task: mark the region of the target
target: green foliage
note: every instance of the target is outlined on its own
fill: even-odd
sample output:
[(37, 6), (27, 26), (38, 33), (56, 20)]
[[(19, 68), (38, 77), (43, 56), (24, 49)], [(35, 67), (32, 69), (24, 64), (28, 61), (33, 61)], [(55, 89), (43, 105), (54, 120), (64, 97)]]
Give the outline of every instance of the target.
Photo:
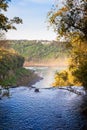
[[(66, 39), (66, 36), (69, 40), (72, 48), (71, 55), (71, 60), (70, 62), (68, 72), (66, 69), (66, 71), (68, 75), (68, 79), (65, 72), (61, 72), (56, 75), (55, 84), (55, 86), (60, 86), (67, 85), (67, 86), (71, 84), (76, 85), (83, 85), (86, 89), (87, 87), (87, 0), (65, 0), (65, 2), (62, 8), (60, 9), (58, 9), (58, 6), (55, 6), (53, 10), (50, 11), (48, 16), (50, 24), (51, 24), (60, 36), (65, 36)], [(63, 78), (66, 77), (65, 79)], [(67, 79), (69, 80), (64, 80)]]
[(31, 71), (24, 68), (20, 68), (16, 70), (16, 77), (19, 78), (24, 75), (29, 75), (29, 77), (32, 72)]
[(9, 41), (12, 48), (13, 48), (17, 51), (24, 57), (25, 57), (26, 61), (32, 61), (36, 62), (41, 61), (45, 61), (55, 59), (61, 58), (68, 57), (70, 49), (70, 47), (66, 49), (66, 45), (67, 47), (68, 45), (67, 41), (66, 43), (53, 41), (52, 42), (46, 41), (37, 41), (39, 42), (35, 41), (23, 41), (19, 40), (21, 41)]
[(8, 49), (9, 47), (8, 41), (6, 41), (4, 35), (5, 37), (4, 32), (5, 30), (6, 32), (11, 29), (16, 29), (15, 24), (19, 24), (22, 23), (22, 19), (21, 19), (18, 17), (14, 17), (13, 19), (9, 19), (5, 14), (5, 13), (7, 10), (9, 6), (8, 3), (9, 5), (10, 0), (0, 0), (0, 85), (5, 86), (9, 86), (16, 83), (16, 79), (15, 74), (17, 69), (18, 70), (20, 68), (22, 68), (24, 62), (24, 58), (17, 53), (17, 52), (12, 49)]
[[(13, 73), (15, 73), (16, 69), (21, 68), (22, 67), (24, 62), (24, 58), (17, 53), (12, 49), (8, 50), (4, 48), (0, 48), (0, 85), (2, 85), (8, 84), (9, 86), (8, 82), (11, 83), (13, 78)], [(4, 80), (4, 84), (3, 83)], [(9, 80), (6, 80), (7, 79)]]
[(77, 81), (76, 75), (74, 76), (71, 71), (67, 69), (68, 70), (60, 71), (62, 72), (57, 72), (55, 75), (55, 83), (54, 81), (53, 86), (61, 87), (62, 86), (81, 86), (82, 84), (78, 79)]
[(7, 87), (13, 86), (13, 87), (21, 85), (23, 86), (24, 85), (28, 85), (29, 83), (30, 82), (35, 78), (38, 76), (34, 74), (35, 73), (30, 70), (28, 70), (24, 68), (17, 68), (15, 71), (11, 70), (11, 74), (6, 77), (4, 81), (4, 78), (1, 83), (1, 84), (4, 88)]
[(4, 87), (5, 89), (5, 87), (8, 88), (6, 87), (12, 86), (16, 86), (16, 82), (17, 80), (16, 75), (12, 76), (12, 75), (8, 77), (6, 77), (5, 81), (4, 78), (1, 82), (2, 87)]
[(65, 0), (64, 3), (60, 9), (59, 10), (59, 6), (58, 5), (54, 5), (53, 9), (48, 13), (48, 21), (51, 23), (49, 24), (53, 26), (55, 31), (61, 36), (65, 35), (63, 36), (69, 36), (73, 34), (71, 33), (79, 32), (79, 33), (87, 38), (87, 0)]
[(8, 30), (12, 29), (16, 29), (16, 26), (15, 28), (14, 24), (18, 24), (22, 23), (22, 19), (18, 18), (20, 17), (14, 17), (13, 19), (9, 19), (6, 15), (5, 16), (3, 12), (6, 12), (9, 6), (8, 3), (9, 5), (10, 0), (0, 0), (0, 31), (4, 31), (3, 30), (7, 32)]
[[(76, 86), (74, 85), (84, 86), (87, 90), (87, 41), (79, 36), (75, 37), (77, 36), (73, 37), (73, 39), (71, 43), (73, 47), (72, 50), (71, 57), (69, 62), (69, 66), (68, 70), (58, 73), (55, 76), (55, 81), (54, 86), (69, 86), (73, 85)], [(68, 77), (67, 79), (66, 73), (67, 72)], [(67, 80), (64, 79), (65, 76)]]
[(78, 44), (74, 45), (72, 52), (72, 54), (70, 64), (69, 69), (71, 72), (74, 77), (75, 75), (76, 81), (79, 81), (83, 86), (87, 88), (87, 42), (86, 41), (82, 39), (82, 41), (80, 38), (80, 44)]
[(57, 72), (55, 75), (55, 83), (54, 81), (53, 86), (67, 86), (68, 84), (68, 75), (67, 71), (63, 71), (61, 72)]

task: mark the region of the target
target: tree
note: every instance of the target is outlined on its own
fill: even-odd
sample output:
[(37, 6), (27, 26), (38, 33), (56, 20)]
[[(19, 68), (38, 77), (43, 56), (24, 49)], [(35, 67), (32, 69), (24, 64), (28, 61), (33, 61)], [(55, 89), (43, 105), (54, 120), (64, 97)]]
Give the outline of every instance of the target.
[(5, 16), (3, 12), (6, 12), (9, 6), (8, 4), (10, 4), (8, 3), (12, 1), (10, 0), (0, 0), (0, 47), (4, 47), (8, 48), (9, 46), (8, 42), (5, 40), (5, 32), (6, 32), (11, 29), (16, 29), (16, 26), (15, 28), (14, 24), (18, 24), (22, 23), (22, 19), (18, 18), (20, 17), (15, 17), (12, 19), (10, 19), (6, 16)]
[(50, 23), (54, 28), (57, 33), (61, 35), (59, 36), (67, 36), (77, 32), (82, 35), (86, 38), (87, 38), (87, 0), (65, 0), (64, 6), (63, 4), (61, 8), (62, 9), (58, 9), (58, 7), (56, 4), (54, 7), (48, 14), (49, 21)]
[[(8, 3), (9, 5), (10, 0), (0, 0), (0, 85), (4, 86), (8, 86), (10, 84), (11, 86), (12, 81), (12, 77), (16, 75), (16, 73), (15, 75), (17, 69), (22, 68), (24, 62), (24, 58), (16, 52), (13, 49), (9, 48), (9, 45), (7, 40), (5, 40), (5, 33), (3, 32), (6, 32), (11, 29), (16, 29), (15, 24), (19, 24), (22, 23), (22, 19), (18, 18), (20, 17), (15, 17), (12, 19), (10, 19), (6, 16), (5, 16), (4, 12), (6, 12), (9, 6)], [(10, 82), (9, 80), (10, 78)]]
[(0, 33), (2, 31), (6, 31), (6, 32), (10, 29), (15, 29), (17, 28), (13, 25), (16, 23), (17, 24), (22, 23), (22, 19), (18, 18), (20, 17), (15, 17), (12, 19), (10, 19), (2, 13), (4, 12), (2, 11), (6, 12), (9, 6), (8, 3), (11, 1), (9, 0), (0, 0)]
[[(57, 4), (48, 14), (48, 16), (50, 24), (51, 25), (55, 28), (54, 29), (60, 37), (63, 36), (68, 37), (68, 40), (70, 40), (70, 43), (72, 47), (71, 54), (71, 60), (70, 62), (68, 71), (67, 71), (70, 78), (67, 79), (73, 78), (71, 79), (73, 79), (71, 83), (69, 80), (69, 84), (70, 83), (73, 85), (79, 84), (85, 86), (83, 87), (87, 88), (87, 0), (66, 0), (64, 4), (61, 8), (62, 9), (58, 9), (58, 8)], [(61, 75), (61, 78), (59, 73), (56, 77), (56, 79), (62, 78), (63, 82), (64, 81)], [(63, 72), (62, 74), (64, 74)]]

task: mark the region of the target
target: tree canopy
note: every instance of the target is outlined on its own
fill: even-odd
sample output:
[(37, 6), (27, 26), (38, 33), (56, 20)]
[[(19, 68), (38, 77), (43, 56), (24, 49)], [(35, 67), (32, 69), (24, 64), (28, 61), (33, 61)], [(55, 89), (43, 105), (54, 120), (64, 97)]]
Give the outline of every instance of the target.
[(18, 18), (20, 17), (15, 17), (11, 19), (10, 19), (6, 16), (5, 16), (3, 12), (6, 12), (9, 6), (8, 3), (12, 0), (0, 0), (0, 31), (6, 31), (6, 32), (10, 29), (16, 29), (16, 26), (15, 28), (14, 24), (18, 24), (22, 23), (22, 19)]
[(68, 37), (69, 40), (72, 47), (71, 52), (71, 58), (69, 64), (69, 68), (63, 72), (59, 73), (56, 74), (55, 80), (56, 80), (55, 84), (60, 86), (67, 85), (82, 85), (87, 88), (87, 0), (65, 0), (64, 3), (60, 9), (59, 8), (56, 4), (54, 7), (48, 14), (49, 21), (51, 26), (53, 26), (55, 31), (56, 31), (59, 36), (63, 36)]
[(87, 0), (65, 0), (64, 3), (60, 9), (59, 10), (59, 6), (58, 5), (54, 5), (53, 9), (48, 13), (48, 16), (50, 24), (52, 25), (57, 33), (61, 35), (59, 36), (64, 36), (62, 35), (66, 36), (70, 34), (77, 33), (77, 32), (82, 35), (86, 37), (84, 38), (87, 38)]

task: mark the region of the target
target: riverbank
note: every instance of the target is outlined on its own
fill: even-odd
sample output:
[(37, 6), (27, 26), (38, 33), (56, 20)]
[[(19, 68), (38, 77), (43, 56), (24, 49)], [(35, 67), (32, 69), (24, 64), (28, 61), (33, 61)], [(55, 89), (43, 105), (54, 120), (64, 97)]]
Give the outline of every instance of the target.
[(40, 77), (32, 70), (27, 69), (23, 68), (22, 68), (21, 73), (19, 69), (19, 72), (16, 73), (19, 73), (18, 76), (16, 74), (17, 79), (16, 82), (16, 86), (26, 86), (30, 87), (42, 78)]
[(67, 67), (68, 65), (68, 59), (59, 59), (61, 60), (56, 60), (42, 61), (37, 62), (31, 61), (29, 62), (25, 61), (23, 66), (26, 67), (32, 67), (32, 66), (36, 67), (34, 66), (39, 67)]
[(26, 86), (30, 87), (31, 86), (35, 83), (41, 79), (41, 77), (40, 77), (32, 70), (27, 69), (23, 68), (20, 68), (18, 69), (13, 73), (12, 70), (10, 76), (8, 76), (4, 81), (3, 79), (2, 84), (3, 88), (9, 88), (22, 86)]

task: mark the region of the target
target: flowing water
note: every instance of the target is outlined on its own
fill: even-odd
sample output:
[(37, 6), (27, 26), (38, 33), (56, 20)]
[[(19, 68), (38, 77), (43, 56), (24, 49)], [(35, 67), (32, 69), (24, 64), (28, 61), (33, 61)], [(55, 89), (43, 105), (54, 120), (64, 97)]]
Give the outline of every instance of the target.
[(33, 90), (35, 90), (35, 88), (23, 87), (23, 86), (16, 88), (11, 88), (9, 92), (11, 96), (5, 97), (1, 100), (0, 101), (0, 130), (87, 130), (87, 113), (86, 111), (82, 111), (84, 108), (84, 106), (87, 106), (87, 96), (85, 95), (78, 95), (71, 92), (64, 90), (62, 90), (55, 88), (48, 89), (51, 87), (51, 84), (53, 81), (54, 74), (58, 68), (38, 67), (33, 67), (29, 68), (32, 69), (42, 77), (44, 78), (37, 83), (33, 86), (39, 88), (39, 91), (41, 91), (37, 93)]

